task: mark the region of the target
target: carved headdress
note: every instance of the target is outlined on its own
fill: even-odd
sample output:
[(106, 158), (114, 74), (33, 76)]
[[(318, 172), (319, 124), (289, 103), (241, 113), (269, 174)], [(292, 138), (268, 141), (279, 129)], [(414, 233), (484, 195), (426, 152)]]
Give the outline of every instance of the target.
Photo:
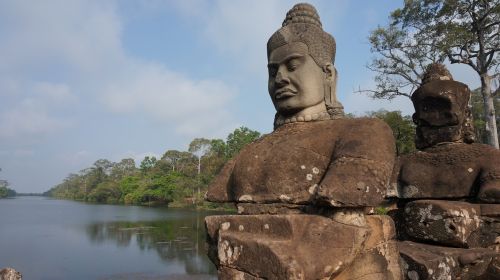
[[(295, 6), (287, 12), (285, 20), (283, 22), (282, 27), (273, 34), (268, 41), (267, 46), (267, 53), (268, 59), (273, 50), (281, 46), (294, 42), (300, 42), (307, 45), (309, 53), (319, 67), (323, 69), (329, 63), (334, 64), (336, 49), (336, 44), (334, 38), (328, 33), (323, 30), (319, 15), (316, 10), (312, 5), (305, 3), (295, 4)], [(325, 89), (325, 101), (328, 112), (331, 117), (336, 117), (343, 116), (343, 107), (337, 99), (335, 90), (337, 73), (334, 67), (335, 76), (335, 80), (328, 84)]]

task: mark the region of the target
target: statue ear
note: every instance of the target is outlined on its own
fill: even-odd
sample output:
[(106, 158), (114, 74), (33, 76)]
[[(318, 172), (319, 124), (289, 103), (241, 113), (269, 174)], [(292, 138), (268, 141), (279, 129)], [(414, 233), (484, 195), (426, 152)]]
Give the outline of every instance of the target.
[(412, 114), (412, 119), (414, 124), (417, 125), (418, 125), (418, 119), (416, 113)]
[(326, 76), (324, 84), (324, 92), (325, 96), (324, 98), (326, 107), (328, 112), (332, 118), (335, 118), (344, 116), (343, 106), (337, 99), (336, 92), (337, 76), (337, 72), (335, 68), (332, 63), (328, 63), (322, 67), (323, 71)]
[(328, 63), (322, 67), (323, 72), (326, 74), (326, 78), (328, 79), (337, 78), (333, 76), (336, 76), (336, 70), (332, 63)]

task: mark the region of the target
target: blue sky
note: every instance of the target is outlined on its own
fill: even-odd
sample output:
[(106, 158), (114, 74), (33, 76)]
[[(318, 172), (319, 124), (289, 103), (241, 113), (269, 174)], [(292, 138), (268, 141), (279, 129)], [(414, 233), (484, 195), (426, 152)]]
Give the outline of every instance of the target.
[[(126, 157), (134, 157), (138, 163), (145, 155), (160, 155), (169, 149), (185, 150), (194, 137), (222, 138), (241, 125), (265, 133), (272, 131), (274, 109), (267, 93), (266, 42), (270, 35), (280, 27), (286, 13), (297, 1), (244, 0), (112, 1), (13, 1), (0, 1), (0, 141), (0, 179), (7, 179), (17, 192), (43, 192), (61, 181), (71, 172), (77, 172), (101, 158), (117, 161)], [(391, 102), (371, 99), (353, 91), (374, 86), (373, 75), (365, 66), (372, 56), (367, 39), (370, 30), (387, 23), (390, 11), (402, 6), (402, 1), (388, 1), (320, 0), (311, 2), (318, 10), (325, 30), (333, 35), (337, 42), (336, 67), (339, 73), (337, 93), (347, 112), (358, 114), (383, 108), (411, 114), (413, 109), (408, 99), (400, 98)], [(478, 86), (478, 78), (465, 67), (450, 67), (455, 79), (468, 83), (472, 89)]]

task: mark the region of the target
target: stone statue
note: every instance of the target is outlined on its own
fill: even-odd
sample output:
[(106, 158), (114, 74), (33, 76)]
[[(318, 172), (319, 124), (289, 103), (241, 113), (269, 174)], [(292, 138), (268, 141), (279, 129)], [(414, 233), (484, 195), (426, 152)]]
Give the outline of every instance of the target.
[(226, 166), (209, 189), (207, 196), (208, 200), (216, 202), (229, 202), (258, 204), (281, 203), (298, 206), (309, 205), (330, 205), (336, 207), (355, 207), (376, 206), (382, 201), (394, 161), (394, 141), (390, 128), (380, 119), (354, 119), (344, 118), (342, 105), (337, 100), (335, 92), (337, 73), (333, 65), (335, 53), (335, 41), (331, 35), (323, 31), (316, 10), (310, 4), (298, 4), (288, 12), (282, 28), (275, 32), (268, 41), (268, 64), (269, 76), (268, 87), (270, 96), (277, 111), (274, 123), (275, 131), (243, 149), (239, 155)]
[(416, 146), (420, 151), (401, 157), (399, 163), (398, 192), (400, 198), (461, 199), (470, 199), (491, 203), (500, 203), (500, 151), (486, 145), (474, 143), (475, 139), (472, 123), (472, 118), (469, 107), (470, 89), (464, 84), (453, 80), (448, 71), (440, 64), (432, 64), (424, 78), (421, 87), (414, 92), (411, 98), (415, 108), (414, 121), (417, 125), (416, 132)]
[(415, 108), (414, 121), (416, 125), (416, 146), (420, 151), (400, 157), (396, 166), (395, 179), (401, 208), (395, 212), (395, 216), (399, 239), (404, 240), (399, 245), (405, 276), (409, 279), (500, 279), (499, 245), (500, 241), (500, 204), (495, 204), (500, 202), (500, 151), (486, 145), (474, 143), (475, 139), (469, 106), (470, 90), (465, 84), (453, 80), (452, 76), (442, 64), (431, 64), (422, 81), (422, 85), (413, 93), (411, 98)]
[(274, 131), (246, 147), (226, 165), (209, 187), (206, 198), (214, 202), (232, 202), (237, 203), (239, 215), (207, 217), (206, 222), (208, 233), (209, 255), (219, 269), (219, 279), (400, 279), (397, 249), (393, 240), (395, 232), (392, 221), (388, 216), (364, 215), (383, 201), (393, 168), (395, 144), (390, 128), (381, 120), (365, 118), (361, 119), (344, 118), (342, 106), (335, 95), (337, 72), (334, 66), (335, 42), (331, 35), (323, 31), (316, 9), (308, 4), (297, 4), (287, 14), (282, 27), (271, 36), (267, 45), (269, 79), (268, 86), (270, 97), (277, 111), (274, 123)]

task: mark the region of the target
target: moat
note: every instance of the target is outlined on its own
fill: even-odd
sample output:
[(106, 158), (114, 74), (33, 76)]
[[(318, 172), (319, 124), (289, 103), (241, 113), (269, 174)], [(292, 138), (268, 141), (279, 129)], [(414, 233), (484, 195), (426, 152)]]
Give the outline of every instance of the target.
[(0, 200), (1, 225), (0, 230), (0, 267), (12, 267), (21, 272), (24, 279), (216, 279), (216, 269), (206, 256), (204, 217), (216, 213), (183, 209), (156, 208), (133, 206), (105, 205), (88, 204), (72, 201), (58, 200), (42, 197), (15, 197), (17, 198)]

